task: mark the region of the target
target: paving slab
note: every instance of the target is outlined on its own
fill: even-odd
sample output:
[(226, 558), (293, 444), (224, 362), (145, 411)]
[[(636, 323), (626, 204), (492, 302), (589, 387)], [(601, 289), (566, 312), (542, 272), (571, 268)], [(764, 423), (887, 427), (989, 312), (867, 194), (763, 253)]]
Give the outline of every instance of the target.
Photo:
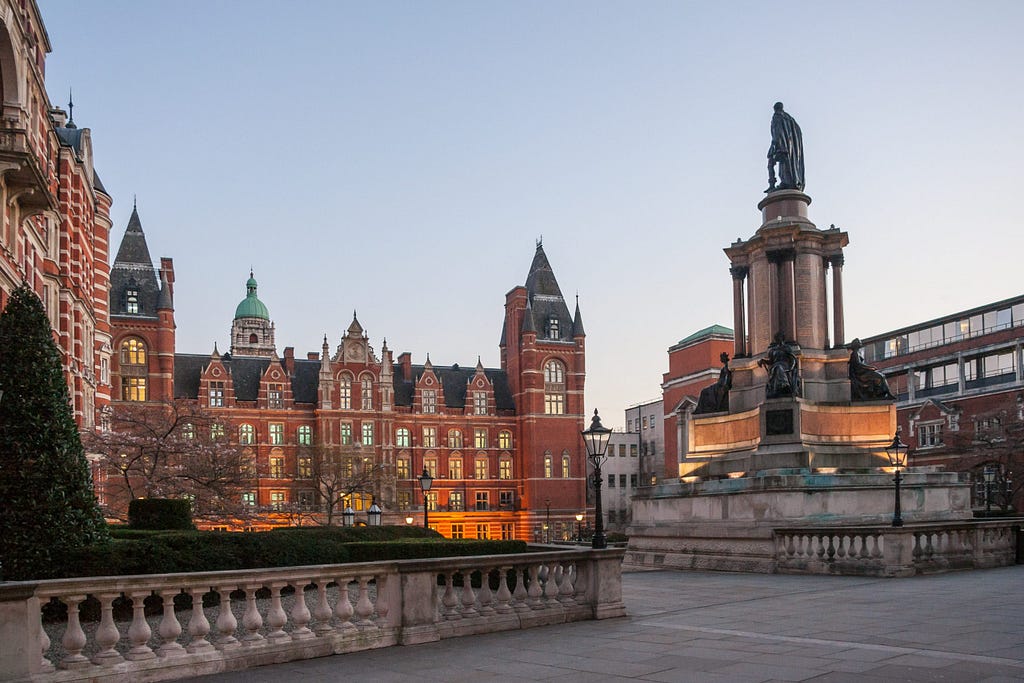
[(851, 577), (766, 575), (681, 571), (649, 571), (623, 574), (623, 594), (628, 617), (452, 639), (434, 643), (361, 652), (202, 677), (206, 683), (260, 683), (299, 679), (310, 682), (351, 680), (392, 681), (558, 681), (760, 682), (808, 680), (823, 683), (854, 681), (1024, 681), (1024, 565), (1004, 568), (899, 579)]

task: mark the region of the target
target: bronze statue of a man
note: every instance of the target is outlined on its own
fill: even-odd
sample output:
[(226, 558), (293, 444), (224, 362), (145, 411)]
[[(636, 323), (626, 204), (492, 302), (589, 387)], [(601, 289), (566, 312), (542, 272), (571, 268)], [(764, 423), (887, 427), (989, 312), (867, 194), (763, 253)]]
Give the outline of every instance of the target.
[[(772, 140), (768, 153), (769, 186), (765, 193), (787, 189), (803, 190), (805, 185), (802, 134), (801, 130), (794, 118), (784, 111), (782, 102), (775, 102), (771, 125)], [(775, 171), (775, 164), (778, 164), (778, 187)]]

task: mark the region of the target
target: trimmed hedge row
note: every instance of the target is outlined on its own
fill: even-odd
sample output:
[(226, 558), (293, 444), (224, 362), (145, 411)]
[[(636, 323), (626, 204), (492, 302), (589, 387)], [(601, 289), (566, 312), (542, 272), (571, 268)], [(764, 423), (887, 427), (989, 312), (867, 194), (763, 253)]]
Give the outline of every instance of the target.
[(329, 527), (311, 527), (284, 533), (277, 531), (243, 533), (188, 531), (141, 532), (130, 530), (117, 530), (111, 543), (86, 547), (68, 556), (68, 563), (61, 575), (67, 577), (119, 575), (212, 571), (441, 557), (465, 555), (500, 554), (526, 552), (526, 543), (518, 541), (448, 540), (429, 530), (397, 526), (351, 528)]
[(129, 528), (145, 530), (189, 530), (194, 529), (191, 516), (191, 501), (184, 499), (167, 499), (154, 498), (150, 499), (134, 499), (130, 501), (128, 510)]

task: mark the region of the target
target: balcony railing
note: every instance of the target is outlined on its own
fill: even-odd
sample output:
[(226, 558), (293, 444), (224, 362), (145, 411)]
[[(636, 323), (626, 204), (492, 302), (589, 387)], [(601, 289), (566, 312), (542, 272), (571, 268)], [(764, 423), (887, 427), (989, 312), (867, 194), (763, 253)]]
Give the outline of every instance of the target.
[(200, 573), (88, 578), (0, 584), (0, 612), (6, 637), (0, 661), (0, 680), (65, 681), (104, 680), (167, 680), (368, 649), (435, 641), (445, 638), (624, 615), (620, 578), (621, 550), (576, 550), (568, 551)]

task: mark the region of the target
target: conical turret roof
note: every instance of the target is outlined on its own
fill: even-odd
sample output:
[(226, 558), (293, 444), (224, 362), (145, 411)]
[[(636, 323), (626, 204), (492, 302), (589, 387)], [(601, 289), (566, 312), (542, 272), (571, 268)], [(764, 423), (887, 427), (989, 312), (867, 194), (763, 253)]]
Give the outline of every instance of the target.
[(536, 331), (538, 339), (567, 341), (572, 339), (573, 321), (541, 242), (538, 241), (534, 258), (526, 282), (528, 297), (527, 319), (523, 325), (523, 331)]
[(133, 206), (133, 210), (115, 260), (114, 264), (125, 264), (146, 265), (152, 267), (152, 261), (137, 209), (137, 206)]

